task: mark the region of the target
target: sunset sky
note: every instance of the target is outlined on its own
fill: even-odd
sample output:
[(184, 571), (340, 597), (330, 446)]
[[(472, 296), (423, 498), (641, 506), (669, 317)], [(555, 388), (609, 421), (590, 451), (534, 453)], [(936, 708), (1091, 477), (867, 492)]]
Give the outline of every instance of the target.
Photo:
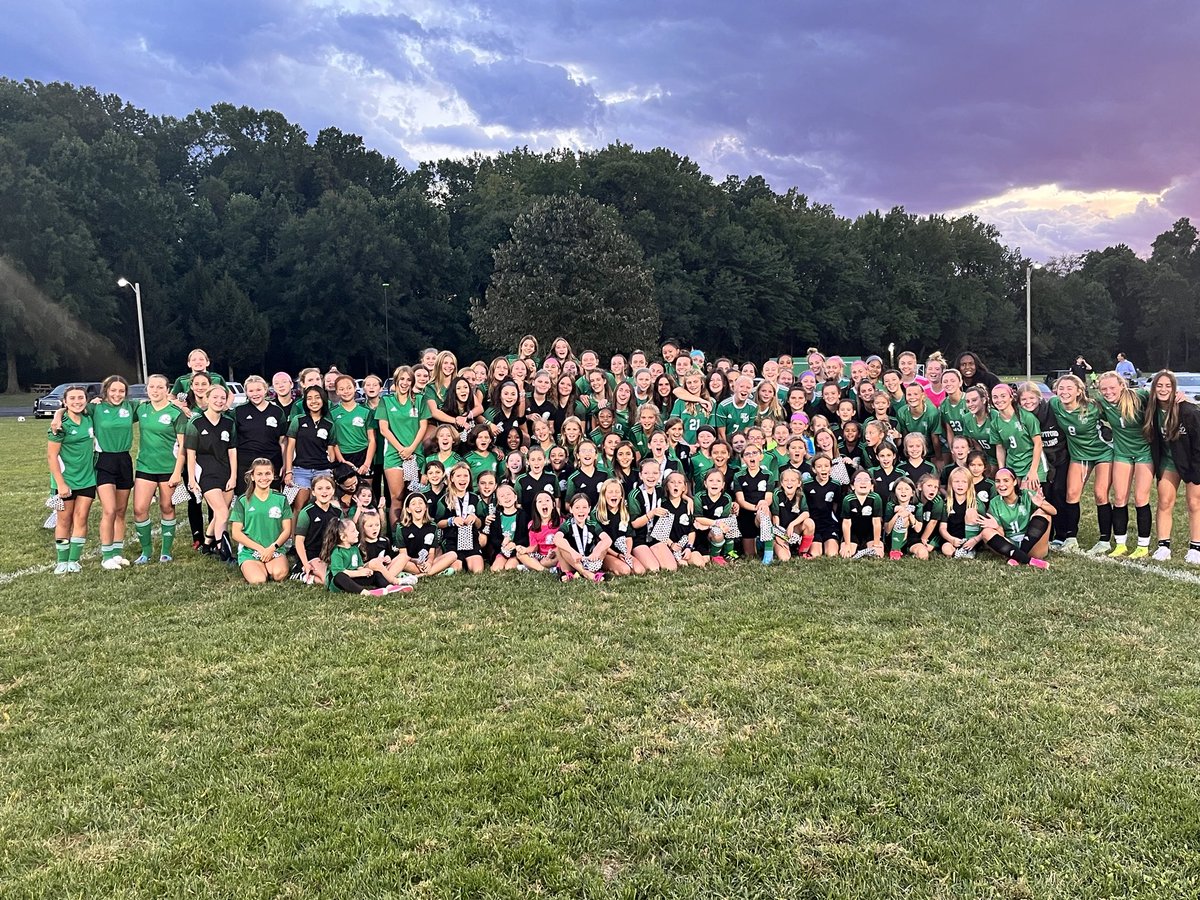
[(1200, 221), (1200, 80), (1200, 4), (1158, 0), (983, 3), (765, 0), (761, 2), (553, 2), (546, 0), (438, 3), (427, 0), (221, 0), (180, 4), (156, 0), (44, 0), (10, 5), (0, 20), (0, 75), (93, 85), (158, 114), (180, 115), (223, 101), (279, 110), (314, 135), (328, 124), (363, 135), (368, 144), (410, 166), (422, 160), (523, 146), (591, 148), (622, 140), (644, 150), (662, 145), (695, 159), (714, 179), (761, 174), (780, 192), (791, 186), (848, 216), (901, 204), (914, 213), (974, 213), (1000, 227), (1005, 242), (1038, 260), (1124, 242), (1145, 255), (1154, 236), (1185, 215)]

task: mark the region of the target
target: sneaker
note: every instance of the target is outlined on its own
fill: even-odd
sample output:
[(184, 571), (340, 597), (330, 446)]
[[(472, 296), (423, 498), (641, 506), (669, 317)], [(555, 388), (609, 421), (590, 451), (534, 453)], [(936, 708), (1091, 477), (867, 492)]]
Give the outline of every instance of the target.
[(1117, 543), (1113, 548), (1111, 552), (1108, 553), (1109, 558), (1119, 558), (1127, 555), (1129, 551), (1127, 545), (1123, 543)]
[(594, 583), (599, 584), (603, 583), (605, 577), (603, 573), (598, 572), (593, 574), (592, 578)]
[(193, 551), (200, 551), (201, 547), (206, 546), (202, 541), (198, 540), (193, 540)]
[(970, 548), (960, 547), (954, 552), (954, 558), (959, 559), (974, 559), (976, 556), (976, 551)]
[(1020, 567), (1020, 562), (1013, 558), (1009, 558), (1007, 561), (1007, 565), (1011, 567)]
[(74, 574), (81, 573), (83, 569), (79, 561), (67, 561), (67, 573)]
[(1185, 556), (1185, 562), (1194, 565), (1200, 565), (1200, 550), (1192, 548), (1188, 550)]
[(518, 563), (516, 570), (520, 572), (525, 572), (529, 571), (527, 567), (523, 564)]
[(1067, 539), (1062, 542), (1061, 550), (1064, 552), (1075, 553), (1082, 552), (1077, 538), (1072, 537)]
[(711, 560), (714, 565), (722, 566), (726, 566), (728, 564), (725, 558), (721, 556), (714, 556)]
[(101, 568), (110, 571), (122, 569), (119, 559), (115, 557), (109, 557), (111, 558), (101, 561)]
[(122, 569), (131, 565), (130, 560), (122, 555), (113, 557), (119, 564)]
[(1152, 559), (1157, 562), (1162, 562), (1169, 561), (1171, 557), (1171, 547), (1160, 546), (1153, 552)]
[(161, 563), (169, 563), (173, 561), (173, 557), (169, 555), (164, 554), (160, 556), (159, 561)]
[(393, 584), (381, 589), (383, 594), (406, 593), (413, 591), (413, 586), (410, 584)]
[(70, 571), (68, 567), (69, 563), (65, 561), (57, 563), (53, 571), (53, 575), (65, 575)]
[(1148, 546), (1139, 545), (1127, 555), (1129, 560), (1147, 558), (1150, 554)]
[(738, 551), (730, 551), (726, 557), (727, 561), (731, 563), (736, 561), (740, 558)]
[(901, 560), (903, 555), (901, 551), (897, 550), (889, 551), (888, 558), (889, 560), (896, 561)]
[(148, 556), (144, 554), (142, 554), (134, 560), (133, 564), (139, 566), (147, 564), (151, 561)]
[(768, 551), (764, 553), (762, 560), (762, 565), (767, 566), (771, 566), (774, 560), (774, 555), (772, 551)]
[(1049, 569), (1049, 564), (1045, 559), (1031, 558), (1028, 565), (1037, 569), (1044, 570)]
[(1058, 552), (1062, 551), (1064, 543), (1062, 540), (1052, 540), (1049, 544), (1049, 548), (1051, 551)]
[(1086, 551), (1086, 555), (1091, 556), (1100, 556), (1108, 554), (1112, 549), (1112, 544), (1108, 541), (1098, 541), (1093, 547)]
[(390, 585), (389, 587), (383, 587), (366, 590), (363, 593), (370, 596), (377, 597), (383, 596), (389, 592)]

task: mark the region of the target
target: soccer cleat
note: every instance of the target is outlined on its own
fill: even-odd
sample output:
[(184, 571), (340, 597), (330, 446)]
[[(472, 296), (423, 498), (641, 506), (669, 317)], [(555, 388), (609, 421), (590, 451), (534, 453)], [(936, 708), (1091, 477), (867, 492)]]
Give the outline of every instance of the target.
[(131, 563), (126, 557), (122, 556), (116, 556), (112, 558), (119, 563), (120, 568), (128, 567)]
[(894, 550), (889, 552), (888, 556), (889, 560), (896, 561), (901, 560), (903, 555), (901, 551), (897, 550)]
[(1045, 570), (1049, 568), (1049, 564), (1045, 559), (1031, 558), (1028, 564), (1030, 566), (1041, 570)]
[(594, 583), (599, 584), (603, 583), (604, 579), (604, 574), (599, 572), (593, 574), (592, 578)]
[(159, 563), (169, 563), (173, 561), (173, 557), (169, 555), (164, 554), (159, 556)]
[(1153, 552), (1152, 559), (1157, 562), (1164, 562), (1170, 560), (1171, 556), (1171, 547), (1160, 546)]
[(1140, 545), (1128, 554), (1128, 560), (1147, 558), (1150, 555), (1148, 547)]
[(65, 575), (70, 571), (68, 562), (64, 561), (56, 564), (52, 574), (59, 575)]
[(1049, 544), (1049, 548), (1051, 551), (1058, 552), (1063, 549), (1064, 542), (1061, 540), (1052, 540)]
[(1076, 553), (1082, 552), (1079, 544), (1077, 538), (1071, 537), (1063, 541), (1061, 549), (1063, 552)]
[(1192, 548), (1188, 550), (1185, 556), (1185, 562), (1194, 565), (1200, 565), (1200, 550)]
[(1016, 559), (1010, 558), (1007, 561), (1007, 565), (1011, 567), (1020, 567), (1020, 563)]
[(762, 565), (767, 566), (771, 565), (774, 560), (774, 551), (768, 548), (764, 551), (762, 559)]
[(1118, 543), (1113, 547), (1112, 551), (1108, 553), (1109, 558), (1119, 558), (1127, 555), (1129, 551), (1126, 544)]
[(148, 564), (150, 562), (150, 558), (146, 554), (142, 554), (134, 560), (133, 564), (139, 566)]
[(122, 569), (119, 559), (115, 557), (112, 557), (101, 562), (101, 568), (110, 571)]
[(1112, 544), (1108, 541), (1098, 541), (1093, 547), (1086, 551), (1086, 555), (1091, 556), (1100, 556), (1108, 554), (1112, 549)]
[(71, 574), (76, 574), (82, 572), (81, 564), (77, 561), (67, 561), (67, 572)]
[(711, 561), (714, 565), (721, 566), (726, 566), (727, 563), (724, 557), (718, 556), (714, 556)]

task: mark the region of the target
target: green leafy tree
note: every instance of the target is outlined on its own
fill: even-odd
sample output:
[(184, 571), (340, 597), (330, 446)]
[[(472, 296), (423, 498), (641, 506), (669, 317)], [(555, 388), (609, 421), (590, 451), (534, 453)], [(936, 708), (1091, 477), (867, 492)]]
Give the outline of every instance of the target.
[(270, 329), (268, 319), (254, 307), (249, 298), (229, 275), (225, 274), (209, 285), (202, 295), (191, 324), (194, 341), (199, 346), (203, 346), (213, 360), (223, 360), (231, 377), (239, 367), (261, 363), (265, 355)]
[(472, 326), (486, 346), (501, 349), (513, 346), (523, 333), (534, 333), (546, 347), (557, 334), (569, 334), (578, 346), (588, 346), (604, 354), (636, 346), (655, 346), (660, 336), (661, 320), (655, 300), (653, 278), (639, 247), (621, 228), (617, 213), (589, 198), (569, 196), (539, 200), (513, 224), (511, 238), (495, 250), (495, 270), (484, 302), (475, 302), (471, 311)]

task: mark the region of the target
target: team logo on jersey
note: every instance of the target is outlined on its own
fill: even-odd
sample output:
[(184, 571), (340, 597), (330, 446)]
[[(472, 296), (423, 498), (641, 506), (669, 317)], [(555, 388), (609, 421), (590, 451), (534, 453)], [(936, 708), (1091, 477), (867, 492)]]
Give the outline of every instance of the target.
[(415, 406), (411, 406), (409, 412), (409, 417), (414, 418), (418, 416), (418, 411)]
[(628, 528), (627, 524), (623, 522), (618, 524), (618, 531), (621, 533), (626, 533)]
[(831, 502), (834, 498), (834, 492), (831, 491), (826, 493), (825, 498), (825, 502)]
[(276, 427), (278, 423), (276, 417), (272, 416), (268, 416), (266, 420), (266, 424), (270, 427)]
[(268, 514), (269, 518), (274, 519), (282, 519), (282, 510), (278, 507), (270, 507)]
[(861, 511), (864, 516), (868, 516), (873, 514), (873, 508), (870, 504), (863, 506)]
[(425, 545), (431, 545), (434, 539), (434, 535), (431, 533), (425, 535), (424, 540)]
[(689, 517), (685, 514), (680, 516), (679, 520), (680, 524), (685, 525), (689, 525)]
[(220, 434), (220, 440), (227, 443), (230, 439), (230, 434), (227, 430), (223, 430)]
[(351, 567), (357, 568), (361, 566), (361, 562), (357, 553), (354, 553), (351, 558)]
[(356, 427), (364, 427), (365, 423), (364, 419), (360, 416), (353, 417), (352, 424)]
[(316, 430), (317, 437), (323, 440), (328, 437), (328, 430), (324, 428), (320, 428)]
[(200, 433), (202, 435), (208, 435), (208, 431), (205, 427)]
[(757, 490), (764, 492), (767, 490), (767, 480), (759, 480)]
[(165, 425), (169, 425), (172, 421), (172, 417), (169, 413), (165, 413), (160, 415), (158, 419), (159, 423)]
[(715, 508), (714, 513), (714, 517), (722, 517), (723, 507), (724, 506), (720, 505)]
[(123, 418), (130, 418), (130, 413), (128, 409), (122, 407), (118, 412), (118, 417)]

